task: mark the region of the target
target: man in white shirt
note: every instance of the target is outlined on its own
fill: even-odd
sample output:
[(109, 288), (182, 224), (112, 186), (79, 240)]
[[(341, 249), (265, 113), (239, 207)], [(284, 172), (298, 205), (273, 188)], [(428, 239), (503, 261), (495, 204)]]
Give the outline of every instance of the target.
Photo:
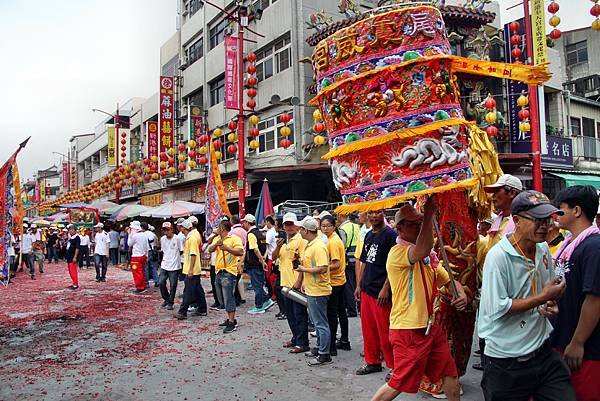
[(284, 311), (283, 299), (281, 299), (281, 294), (276, 289), (276, 283), (279, 277), (279, 270), (273, 264), (272, 255), (277, 245), (277, 232), (273, 216), (266, 216), (264, 219), (266, 231), (265, 234), (265, 241), (267, 245), (266, 253), (263, 256), (267, 263), (266, 279), (268, 292), (268, 296), (278, 304), (279, 311), (276, 317), (280, 318)]
[(130, 231), (128, 237), (127, 244), (131, 251), (131, 266), (133, 278), (137, 293), (141, 293), (145, 292), (147, 288), (145, 279), (144, 268), (146, 264), (149, 247), (148, 236), (143, 231), (139, 221), (135, 220), (130, 223)]
[[(164, 301), (161, 306), (165, 307), (169, 310), (173, 310), (179, 275), (181, 270), (180, 258), (183, 253), (183, 245), (175, 234), (173, 225), (169, 222), (163, 222), (162, 227), (163, 235), (160, 240), (160, 249), (163, 255), (158, 283), (160, 288), (161, 295)], [(167, 280), (169, 280), (170, 288), (167, 290)]]
[(91, 266), (89, 255), (90, 245), (90, 237), (88, 234), (87, 229), (83, 229), (85, 230), (80, 234), (79, 233), (80, 239), (80, 243), (78, 257), (78, 264), (80, 269), (83, 268), (84, 262), (85, 262), (87, 268), (90, 268)]
[[(186, 237), (186, 236), (183, 232), (183, 228), (182, 223), (186, 220), (183, 218), (179, 218), (176, 222), (176, 235), (180, 243), (180, 247), (183, 249)], [(182, 254), (180, 260), (181, 266), (183, 266), (184, 259)], [(180, 278), (180, 282), (184, 280)]]
[(31, 279), (35, 279), (34, 257), (33, 250), (33, 243), (35, 240), (35, 238), (32, 234), (27, 224), (23, 224), (23, 231), (21, 247), (24, 262), (28, 269), (31, 277)]
[(106, 275), (110, 241), (109, 235), (104, 231), (104, 227), (103, 223), (97, 223), (94, 227), (96, 233), (94, 237), (94, 261), (96, 273), (96, 282), (105, 282)]

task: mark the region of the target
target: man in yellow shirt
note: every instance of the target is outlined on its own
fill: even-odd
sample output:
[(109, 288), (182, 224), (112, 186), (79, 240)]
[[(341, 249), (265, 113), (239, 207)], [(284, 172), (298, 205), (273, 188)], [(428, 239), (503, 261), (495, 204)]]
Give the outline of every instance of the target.
[[(276, 247), (272, 255), (273, 261), (279, 261), (280, 279), (280, 283), (282, 287), (293, 288), (298, 279), (299, 273), (294, 270), (294, 264), (299, 262), (300, 256), (304, 254), (307, 242), (299, 233), (299, 227), (296, 226), (297, 218), (294, 213), (288, 212), (283, 217), (283, 227), (286, 234), (286, 239), (278, 239)], [(306, 306), (284, 297), (285, 313), (292, 335), (291, 340), (283, 344), (284, 348), (291, 348), (289, 353), (301, 353), (309, 351), (308, 324), (308, 314)]]
[[(389, 337), (393, 348), (394, 370), (389, 382), (383, 385), (374, 396), (373, 400), (381, 401), (394, 400), (401, 392), (416, 393), (424, 374), (433, 382), (443, 379), (443, 388), (448, 400), (459, 400), (458, 374), (445, 333), (437, 324), (433, 324), (433, 305), (436, 287), (450, 286), (450, 278), (444, 267), (435, 268), (431, 266), (435, 255), (432, 251), (433, 243), (432, 221), (437, 211), (436, 198), (430, 197), (424, 206), (425, 214), (418, 213), (411, 205), (405, 205), (395, 215), (396, 228), (400, 237), (400, 243), (394, 246), (388, 255), (386, 267), (392, 293), (392, 309), (390, 315)], [(467, 298), (460, 284), (455, 281), (459, 296), (451, 302), (458, 310), (465, 309)]]
[[(187, 319), (187, 313), (190, 306), (195, 303), (197, 304), (201, 302), (200, 298), (205, 294), (201, 289), (201, 284), (200, 278), (201, 272), (201, 251), (202, 245), (200, 236), (194, 235), (192, 222), (188, 219), (182, 222), (183, 232), (186, 236), (184, 247), (184, 260), (182, 273), (185, 277), (184, 282), (185, 285), (183, 295), (183, 300), (178, 312), (175, 314), (175, 318), (182, 320)], [(206, 316), (206, 312), (195, 311), (193, 316)]]
[(330, 356), (337, 356), (336, 336), (338, 325), (338, 319), (341, 331), (340, 344), (343, 349), (347, 350), (351, 349), (348, 335), (348, 317), (346, 313), (346, 307), (344, 299), (344, 293), (346, 281), (346, 276), (345, 272), (346, 264), (346, 254), (344, 244), (336, 231), (335, 220), (332, 216), (324, 216), (321, 220), (321, 230), (328, 238), (327, 247), (329, 255), (329, 263), (330, 283), (332, 287), (332, 292), (329, 298), (327, 308), (327, 315), (331, 334)]
[(327, 303), (332, 291), (329, 274), (329, 255), (325, 244), (318, 237), (318, 222), (312, 217), (307, 217), (297, 224), (300, 228), (300, 233), (304, 239), (308, 241), (304, 254), (301, 259), (301, 264), (296, 270), (301, 273), (294, 287), (298, 289), (302, 286), (307, 297), (309, 314), (317, 333), (317, 347), (304, 355), (314, 357), (307, 362), (311, 366), (319, 366), (331, 363), (330, 348), (331, 334), (327, 317)]
[(216, 276), (215, 281), (216, 295), (220, 304), (225, 306), (225, 310), (227, 314), (227, 319), (219, 326), (223, 328), (223, 333), (231, 333), (236, 329), (237, 323), (235, 316), (236, 309), (235, 290), (237, 277), (242, 271), (242, 267), (238, 259), (243, 256), (244, 250), (242, 242), (240, 238), (230, 233), (232, 226), (230, 220), (223, 220), (219, 223), (218, 232), (218, 236), (214, 238), (212, 243), (208, 248), (209, 253), (215, 252), (215, 268)]

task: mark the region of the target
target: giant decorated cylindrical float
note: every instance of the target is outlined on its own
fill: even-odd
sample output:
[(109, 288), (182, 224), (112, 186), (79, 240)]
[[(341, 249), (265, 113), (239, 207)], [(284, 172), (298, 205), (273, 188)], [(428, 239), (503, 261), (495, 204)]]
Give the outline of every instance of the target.
[[(490, 203), (482, 187), (494, 182), (502, 172), (494, 148), (487, 135), (473, 123), (466, 120), (461, 107), (457, 73), (498, 77), (538, 84), (550, 78), (545, 67), (509, 64), (452, 56), (445, 24), (439, 9), (433, 6), (398, 4), (372, 10), (324, 38), (315, 46), (312, 57), (317, 92), (311, 103), (319, 108), (328, 134), (329, 150), (323, 157), (329, 161), (335, 186), (342, 194), (343, 204), (336, 211), (341, 213), (385, 209), (424, 195), (439, 193), (441, 235), (454, 277), (462, 283), (471, 301), (476, 293), (476, 262), (477, 220), (490, 214)], [(464, 375), (469, 357), (475, 318), (474, 307), (460, 313), (449, 306), (449, 296), (442, 294), (436, 319), (445, 329), (460, 373)], [(436, 385), (425, 381), (421, 389), (432, 392), (440, 392)]]

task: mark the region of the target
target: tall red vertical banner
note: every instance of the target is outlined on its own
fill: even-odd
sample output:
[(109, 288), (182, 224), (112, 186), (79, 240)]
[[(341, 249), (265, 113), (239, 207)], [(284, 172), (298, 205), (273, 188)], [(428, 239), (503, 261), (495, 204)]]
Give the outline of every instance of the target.
[(174, 147), (174, 78), (169, 76), (161, 76), (160, 79), (159, 106), (159, 149), (161, 153), (165, 152), (170, 148)]
[(147, 143), (146, 156), (147, 158), (151, 158), (154, 156), (158, 157), (159, 149), (159, 134), (158, 123), (154, 121), (147, 121), (146, 124)]
[(238, 74), (240, 73), (237, 59), (238, 57), (238, 41), (237, 37), (231, 36), (226, 36), (225, 39), (225, 107), (228, 109), (238, 109)]

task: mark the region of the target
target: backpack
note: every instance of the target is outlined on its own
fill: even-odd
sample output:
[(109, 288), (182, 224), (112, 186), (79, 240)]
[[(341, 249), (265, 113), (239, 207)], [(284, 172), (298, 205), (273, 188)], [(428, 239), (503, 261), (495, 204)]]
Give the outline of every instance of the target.
[[(261, 255), (265, 254), (267, 249), (267, 245), (266, 238), (263, 232), (256, 227), (255, 227), (248, 232), (254, 234), (257, 240), (258, 250)], [(245, 263), (246, 267), (249, 266), (261, 266), (260, 261), (254, 253), (254, 251), (251, 251), (249, 247), (249, 241), (246, 244), (246, 250)]]

